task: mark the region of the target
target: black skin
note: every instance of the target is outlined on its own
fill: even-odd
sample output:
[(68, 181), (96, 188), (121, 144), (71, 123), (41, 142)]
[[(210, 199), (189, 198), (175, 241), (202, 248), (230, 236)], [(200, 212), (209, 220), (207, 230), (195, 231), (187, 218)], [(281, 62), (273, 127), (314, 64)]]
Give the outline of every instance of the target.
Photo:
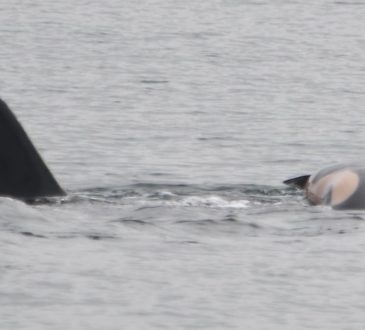
[(37, 198), (52, 196), (61, 196), (66, 194), (55, 179), (35, 148), (24, 130), (5, 102), (0, 99), (0, 196), (8, 196), (30, 202)]
[[(357, 188), (352, 195), (348, 197), (345, 201), (340, 204), (331, 206), (335, 209), (344, 210), (365, 210), (365, 165), (362, 163), (351, 163), (349, 164), (338, 164), (333, 166), (327, 167), (321, 170), (311, 177), (311, 183), (315, 183), (322, 178), (330, 174), (344, 169), (348, 169), (357, 174), (359, 179), (359, 183)], [(306, 189), (306, 186), (310, 177), (309, 175), (306, 175), (290, 179), (283, 182), (284, 183), (291, 186), (302, 189)], [(332, 192), (330, 189), (320, 204), (331, 205), (331, 198)]]
[(302, 189), (304, 189), (307, 183), (310, 176), (311, 175), (304, 175), (302, 176), (301, 176), (289, 179), (284, 181), (283, 183), (287, 185)]

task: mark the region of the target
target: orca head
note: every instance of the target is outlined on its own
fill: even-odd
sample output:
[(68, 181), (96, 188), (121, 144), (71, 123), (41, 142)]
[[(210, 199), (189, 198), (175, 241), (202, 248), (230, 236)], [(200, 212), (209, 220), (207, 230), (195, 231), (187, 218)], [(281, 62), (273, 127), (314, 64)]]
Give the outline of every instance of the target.
[(5, 102), (0, 99), (0, 196), (7, 196), (27, 201), (30, 201), (36, 198), (51, 196), (61, 196), (66, 194), (57, 182), (37, 151), (21, 125), (18, 121)]

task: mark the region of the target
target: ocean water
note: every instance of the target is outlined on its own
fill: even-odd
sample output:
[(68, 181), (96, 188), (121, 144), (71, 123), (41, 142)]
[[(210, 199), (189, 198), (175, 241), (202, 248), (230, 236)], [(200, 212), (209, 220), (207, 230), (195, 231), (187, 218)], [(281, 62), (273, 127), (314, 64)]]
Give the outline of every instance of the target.
[(0, 198), (0, 329), (362, 329), (365, 321), (364, 286), (365, 213), (309, 206), (300, 192), (283, 186), (282, 181), (292, 176), (311, 173), (328, 164), (363, 160), (365, 87), (365, 2), (324, 0), (304, 1), (185, 0), (31, 1), (17, 0), (0, 4), (0, 97), (9, 104), (58, 180), (69, 195), (33, 205), (6, 198)]

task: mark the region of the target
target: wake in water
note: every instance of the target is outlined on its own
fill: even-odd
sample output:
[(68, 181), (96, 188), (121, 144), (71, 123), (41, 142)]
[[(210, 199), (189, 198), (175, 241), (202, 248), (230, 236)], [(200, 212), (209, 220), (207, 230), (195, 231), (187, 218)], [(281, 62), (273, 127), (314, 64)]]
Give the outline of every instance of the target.
[(203, 226), (218, 224), (225, 224), (240, 223), (253, 228), (258, 228), (259, 224), (255, 222), (255, 213), (269, 214), (289, 203), (289, 200), (301, 198), (296, 191), (267, 186), (251, 185), (237, 185), (215, 186), (151, 184), (137, 184), (121, 187), (90, 188), (86, 190), (69, 192), (66, 197), (47, 198), (37, 199), (33, 205), (28, 205), (22, 202), (7, 198), (0, 199), (1, 219), (2, 229), (11, 231), (34, 237), (46, 237), (50, 236), (63, 237), (71, 237), (79, 233), (87, 237), (114, 237), (115, 233), (108, 228), (108, 224), (117, 224), (129, 227), (145, 225), (156, 226), (169, 226), (175, 224), (187, 224)]
[(37, 238), (59, 238), (66, 239), (80, 237), (96, 240), (103, 239), (120, 239), (127, 236), (139, 240), (142, 232), (154, 236), (179, 237), (177, 241), (200, 241), (198, 236), (253, 236), (266, 234), (285, 236), (314, 236), (331, 233), (341, 233), (358, 229), (363, 220), (363, 215), (356, 213), (337, 212), (324, 207), (315, 207), (309, 206), (300, 192), (294, 189), (259, 185), (231, 185), (219, 186), (148, 184), (137, 184), (121, 187), (92, 188), (80, 191), (69, 192), (67, 197), (40, 199), (33, 205), (28, 205), (22, 202), (6, 198), (0, 199), (1, 219), (0, 230)]
[(259, 185), (237, 185), (215, 186), (183, 185), (149, 184), (138, 184), (129, 186), (117, 188), (93, 188), (77, 192), (71, 192), (68, 198), (61, 199), (61, 202), (72, 203), (84, 201), (106, 203), (126, 204), (144, 207), (197, 207), (221, 209), (244, 209), (266, 205), (276, 205), (288, 202), (290, 197), (298, 198), (301, 194), (293, 189)]

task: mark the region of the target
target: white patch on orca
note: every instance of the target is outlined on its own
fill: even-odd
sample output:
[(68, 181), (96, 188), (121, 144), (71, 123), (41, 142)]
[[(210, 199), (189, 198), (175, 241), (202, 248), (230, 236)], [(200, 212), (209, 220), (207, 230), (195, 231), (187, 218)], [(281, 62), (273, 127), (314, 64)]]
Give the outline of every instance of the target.
[(334, 205), (338, 205), (344, 202), (354, 194), (357, 189), (359, 185), (359, 176), (355, 173), (349, 170), (345, 170), (338, 173), (334, 178), (334, 182), (332, 183), (331, 204)]
[(309, 182), (307, 192), (307, 196), (310, 201), (315, 204), (328, 203), (333, 206), (338, 205), (344, 202), (353, 195), (353, 193), (357, 190), (359, 183), (359, 176), (354, 172), (348, 169), (336, 171), (323, 177), (316, 182), (315, 183)]

